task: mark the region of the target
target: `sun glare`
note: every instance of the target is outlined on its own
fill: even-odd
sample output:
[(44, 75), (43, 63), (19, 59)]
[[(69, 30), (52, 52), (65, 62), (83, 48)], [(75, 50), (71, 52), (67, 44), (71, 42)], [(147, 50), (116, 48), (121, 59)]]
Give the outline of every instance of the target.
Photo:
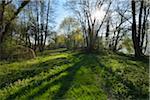
[(96, 10), (92, 12), (92, 19), (94, 20), (95, 19), (99, 21), (102, 21), (104, 17), (105, 13), (106, 12), (102, 9), (96, 9)]

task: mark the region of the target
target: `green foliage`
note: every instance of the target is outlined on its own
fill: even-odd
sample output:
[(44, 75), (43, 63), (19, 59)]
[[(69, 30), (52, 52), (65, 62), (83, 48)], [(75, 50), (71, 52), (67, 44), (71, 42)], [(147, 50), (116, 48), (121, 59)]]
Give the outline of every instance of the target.
[(62, 22), (60, 25), (60, 29), (63, 29), (65, 32), (65, 34), (69, 34), (71, 32), (75, 29), (79, 27), (79, 24), (76, 19), (75, 19), (71, 17), (66, 17)]
[(69, 34), (66, 36), (63, 34), (55, 36), (53, 40), (54, 40), (54, 42), (50, 42), (49, 46), (47, 47), (51, 49), (54, 48), (62, 48), (67, 47), (65, 48), (72, 50), (70, 49), (75, 49), (83, 47), (84, 43), (84, 40), (83, 35), (80, 29), (79, 28), (74, 30), (70, 33), (72, 34)]
[(56, 41), (55, 45), (59, 47), (65, 47), (65, 36), (64, 35), (60, 35), (56, 37)]
[(128, 52), (129, 53), (133, 53), (134, 50), (133, 47), (132, 39), (128, 38), (130, 37), (125, 37), (125, 39), (124, 39), (122, 44), (124, 48), (126, 48)]
[(7, 38), (4, 42), (2, 46), (2, 51), (0, 55), (2, 60), (7, 60), (11, 61), (22, 60), (28, 59), (35, 58), (36, 55), (35, 54), (33, 50), (27, 47), (22, 46), (17, 44), (16, 42), (17, 41), (9, 37), (7, 37)]
[(84, 43), (84, 40), (83, 35), (80, 29), (77, 29), (73, 31), (71, 37), (71, 39), (73, 43), (72, 47), (75, 48), (83, 47)]
[[(107, 56), (109, 55), (106, 56), (103, 56), (101, 59), (102, 65), (105, 66), (104, 71), (105, 72), (101, 75), (105, 78), (104, 79), (105, 84), (104, 82), (105, 92), (106, 90), (108, 94), (112, 96), (111, 97), (119, 99), (121, 98), (125, 100), (128, 99), (148, 99), (148, 60), (144, 61), (140, 61), (129, 56), (121, 55), (122, 56), (116, 55)], [(109, 56), (109, 59), (105, 59), (108, 58)]]
[(9, 21), (14, 15), (15, 9), (16, 9), (14, 5), (12, 3), (11, 5), (7, 5), (5, 8), (4, 19), (4, 21)]
[(65, 49), (58, 49), (56, 50), (49, 50), (42, 53), (43, 54), (39, 53), (37, 58), (30, 60), (18, 62), (11, 63), (1, 62), (0, 71), (0, 99), (15, 99), (20, 100), (35, 99), (40, 100), (38, 99), (47, 100), (47, 99), (54, 100), (62, 99), (93, 100), (102, 100), (111, 99), (116, 100), (116, 99), (120, 100), (135, 99), (148, 99), (148, 68), (147, 70), (148, 65), (148, 61), (137, 60), (129, 56), (105, 53), (103, 55), (95, 54), (86, 54), (82, 52), (77, 52), (65, 51)]

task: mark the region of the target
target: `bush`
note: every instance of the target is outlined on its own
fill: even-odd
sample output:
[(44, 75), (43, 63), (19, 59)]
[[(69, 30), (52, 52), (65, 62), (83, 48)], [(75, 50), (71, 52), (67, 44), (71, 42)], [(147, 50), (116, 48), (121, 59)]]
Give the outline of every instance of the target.
[(6, 45), (4, 49), (3, 47), (0, 54), (1, 57), (1, 60), (21, 60), (35, 58), (35, 56), (36, 56), (34, 51), (31, 49), (30, 48), (19, 45), (14, 46), (12, 47), (13, 46), (7, 47)]

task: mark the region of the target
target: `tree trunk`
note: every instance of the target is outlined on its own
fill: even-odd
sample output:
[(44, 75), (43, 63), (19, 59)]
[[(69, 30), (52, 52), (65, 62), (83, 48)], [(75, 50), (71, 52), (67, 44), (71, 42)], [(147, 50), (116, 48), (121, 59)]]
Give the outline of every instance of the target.
[(132, 39), (134, 47), (135, 55), (136, 57), (140, 57), (142, 54), (140, 48), (139, 41), (137, 36), (136, 25), (136, 17), (135, 8), (136, 10), (135, 4), (135, 0), (133, 0), (131, 1), (132, 11), (132, 21), (133, 19), (132, 28)]
[(0, 10), (1, 15), (0, 16), (0, 25), (2, 25), (2, 29), (0, 31), (0, 46), (1, 44), (2, 43), (5, 36), (8, 30), (11, 23), (22, 10), (30, 1), (31, 0), (23, 0), (20, 7), (19, 7), (11, 18), (7, 23), (6, 22), (4, 27), (3, 19), (4, 15), (3, 17), (4, 11), (4, 10), (6, 3), (5, 5), (5, 0), (2, 1), (2, 6), (0, 5), (2, 8), (2, 10)]
[(4, 33), (3, 35), (4, 28), (4, 24), (3, 21), (4, 15), (5, 1), (6, 0), (2, 0), (2, 4), (0, 4), (0, 45), (2, 43), (3, 39), (4, 35), (3, 37)]

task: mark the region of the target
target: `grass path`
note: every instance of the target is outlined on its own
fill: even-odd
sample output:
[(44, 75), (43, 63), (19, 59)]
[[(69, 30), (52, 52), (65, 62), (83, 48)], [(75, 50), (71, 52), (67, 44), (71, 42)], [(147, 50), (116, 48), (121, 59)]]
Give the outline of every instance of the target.
[(75, 52), (68, 52), (53, 51), (53, 53), (47, 51), (44, 56), (40, 56), (35, 59), (25, 61), (10, 63), (1, 63), (0, 70), (0, 100), (34, 100), (58, 100), (62, 99), (77, 100), (93, 100), (120, 99), (118, 98), (125, 99), (133, 99), (137, 98), (146, 99), (148, 98), (148, 69), (147, 71), (148, 62), (140, 61), (135, 60), (131, 58), (118, 55), (109, 55), (87, 54)]

